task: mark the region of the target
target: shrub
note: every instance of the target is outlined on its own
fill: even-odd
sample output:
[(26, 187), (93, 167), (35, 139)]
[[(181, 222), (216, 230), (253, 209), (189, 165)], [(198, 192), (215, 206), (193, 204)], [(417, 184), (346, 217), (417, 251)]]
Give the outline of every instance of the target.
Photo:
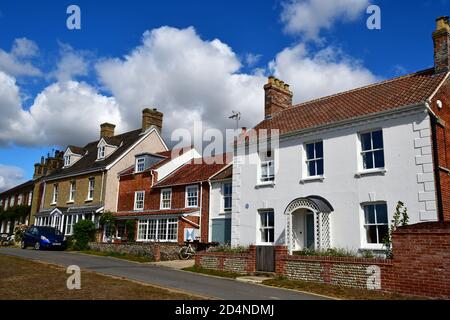
[(135, 233), (136, 221), (134, 220), (127, 220), (125, 224), (127, 232), (127, 238), (128, 242), (134, 242), (135, 240)]
[(105, 211), (101, 216), (99, 220), (100, 225), (104, 228), (109, 228), (109, 233), (112, 235), (116, 234), (115, 233), (115, 220), (116, 220), (114, 216), (111, 212), (107, 211)]
[(28, 226), (23, 224), (19, 225), (17, 225), (14, 230), (15, 241), (17, 242), (21, 242), (23, 238), (25, 232), (28, 228)]
[(214, 246), (216, 247), (210, 247), (208, 250), (208, 252), (214, 252), (233, 253), (247, 253), (249, 249), (248, 247), (242, 246), (237, 246), (233, 247), (227, 244), (223, 244), (225, 245)]
[(95, 234), (95, 226), (93, 222), (89, 220), (81, 220), (74, 225), (74, 230), (73, 237), (75, 241), (74, 246), (73, 246), (75, 250), (85, 250), (88, 248), (88, 244), (89, 242), (94, 240)]
[(329, 248), (331, 249), (323, 250), (305, 249), (300, 251), (296, 251), (292, 253), (295, 255), (304, 256), (316, 256), (337, 257), (356, 257), (358, 256), (356, 252), (351, 250), (340, 248)]

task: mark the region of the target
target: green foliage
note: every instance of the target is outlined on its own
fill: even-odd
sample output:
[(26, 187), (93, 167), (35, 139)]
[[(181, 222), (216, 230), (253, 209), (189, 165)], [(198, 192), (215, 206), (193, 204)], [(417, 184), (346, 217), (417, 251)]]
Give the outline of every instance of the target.
[(95, 234), (95, 226), (93, 222), (89, 220), (81, 220), (74, 225), (74, 231), (73, 236), (75, 241), (74, 246), (73, 246), (75, 250), (86, 250), (89, 242), (94, 240)]
[(227, 244), (223, 244), (225, 245), (214, 246), (216, 247), (211, 247), (207, 250), (210, 252), (214, 252), (233, 253), (247, 253), (249, 250), (249, 248), (244, 246), (237, 246), (233, 247)]
[(13, 221), (17, 220), (24, 221), (26, 217), (30, 214), (31, 208), (32, 207), (24, 205), (20, 205), (18, 206), (11, 207), (6, 210), (5, 211), (2, 207), (0, 210), (0, 221)]
[(391, 225), (388, 232), (387, 236), (383, 239), (383, 243), (385, 247), (386, 256), (389, 260), (393, 258), (392, 245), (392, 235), (395, 230), (399, 227), (408, 225), (409, 221), (409, 217), (407, 212), (407, 208), (405, 206), (403, 202), (399, 201), (396, 207), (396, 210), (393, 216), (393, 220), (391, 221)]
[(127, 241), (130, 242), (134, 242), (135, 240), (136, 221), (134, 220), (127, 220), (125, 224), (127, 232)]
[(371, 259), (375, 258), (375, 256), (373, 252), (374, 251), (368, 250), (361, 250), (361, 255), (362, 257), (367, 259)]
[(305, 249), (300, 251), (296, 251), (292, 253), (295, 255), (304, 256), (314, 256), (335, 257), (356, 257), (358, 256), (357, 252), (351, 250), (340, 248), (329, 248), (331, 249), (323, 250)]
[(109, 211), (105, 211), (101, 216), (99, 220), (100, 225), (104, 228), (107, 227), (109, 228), (111, 234), (115, 234), (115, 221), (116, 219), (113, 214)]

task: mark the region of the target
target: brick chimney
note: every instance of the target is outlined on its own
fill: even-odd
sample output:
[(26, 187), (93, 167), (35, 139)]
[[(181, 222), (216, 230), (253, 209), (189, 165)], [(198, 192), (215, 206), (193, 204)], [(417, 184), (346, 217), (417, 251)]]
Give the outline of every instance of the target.
[(163, 119), (163, 113), (159, 112), (156, 108), (151, 109), (147, 108), (142, 111), (142, 132), (146, 132), (149, 128), (154, 127), (161, 133), (162, 129)]
[(279, 112), (292, 107), (292, 103), (293, 93), (289, 90), (289, 85), (278, 79), (272, 76), (268, 78), (268, 83), (264, 86), (265, 94), (265, 119), (269, 119), (275, 114)]
[(434, 50), (434, 54), (435, 72), (438, 73), (445, 72), (449, 71), (450, 63), (450, 30), (449, 17), (447, 16), (436, 19), (436, 29), (433, 33)]
[(100, 138), (106, 138), (113, 137), (114, 135), (115, 127), (117, 127), (113, 124), (108, 123), (104, 123), (100, 125)]

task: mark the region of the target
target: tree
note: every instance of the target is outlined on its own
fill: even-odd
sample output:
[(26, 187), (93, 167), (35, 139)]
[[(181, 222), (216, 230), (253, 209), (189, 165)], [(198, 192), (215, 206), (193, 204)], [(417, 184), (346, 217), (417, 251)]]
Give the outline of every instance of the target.
[(403, 202), (399, 201), (396, 207), (396, 210), (393, 216), (393, 220), (391, 221), (391, 225), (388, 233), (384, 239), (383, 242), (386, 248), (386, 257), (390, 259), (394, 258), (393, 257), (392, 246), (392, 234), (396, 231), (398, 227), (402, 226), (406, 226), (409, 222), (409, 217), (407, 212), (407, 208), (405, 206)]
[(74, 230), (73, 237), (75, 241), (74, 245), (74, 249), (77, 250), (85, 250), (88, 248), (88, 244), (89, 242), (94, 240), (95, 236), (95, 227), (94, 223), (90, 220), (81, 220), (74, 225)]
[(130, 242), (134, 242), (135, 240), (135, 233), (136, 221), (134, 220), (127, 220), (125, 224), (126, 225), (127, 235), (127, 240)]

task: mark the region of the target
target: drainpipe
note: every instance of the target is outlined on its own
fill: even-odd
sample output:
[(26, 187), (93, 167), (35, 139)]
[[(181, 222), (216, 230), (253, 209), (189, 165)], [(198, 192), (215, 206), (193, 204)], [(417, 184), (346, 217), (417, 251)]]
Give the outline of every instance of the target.
[(203, 210), (202, 211), (203, 205), (202, 201), (203, 199), (203, 182), (200, 182), (200, 187), (199, 185), (200, 191), (200, 207), (199, 205), (200, 213), (199, 225), (200, 227), (199, 229), (200, 233), (200, 242), (202, 242), (202, 226)]
[(430, 114), (430, 118), (432, 134), (433, 156), (433, 161), (434, 171), (436, 182), (437, 208), (438, 206), (438, 217), (440, 222), (444, 222), (443, 206), (442, 201), (442, 197), (441, 182), (440, 175), (439, 154), (438, 149), (436, 129), (437, 123), (437, 116), (433, 114)]

